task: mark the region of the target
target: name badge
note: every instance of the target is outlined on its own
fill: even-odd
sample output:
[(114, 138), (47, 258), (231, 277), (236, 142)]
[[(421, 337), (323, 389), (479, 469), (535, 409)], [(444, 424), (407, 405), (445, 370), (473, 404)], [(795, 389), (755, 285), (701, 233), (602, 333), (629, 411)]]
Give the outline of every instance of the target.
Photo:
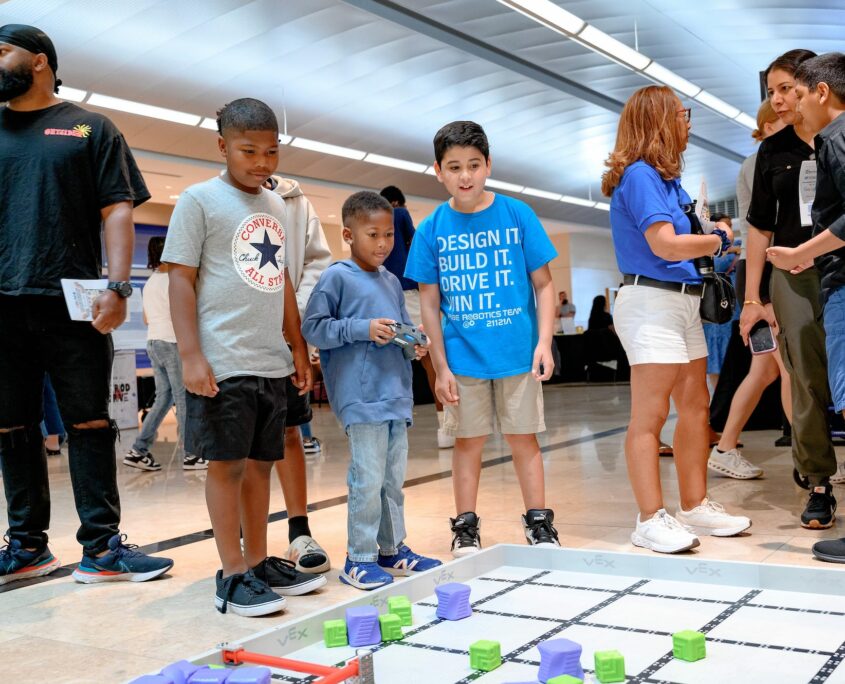
[(816, 189), (817, 165), (814, 159), (806, 160), (801, 163), (799, 178), (799, 203), (801, 226), (812, 226), (811, 210), (815, 195)]

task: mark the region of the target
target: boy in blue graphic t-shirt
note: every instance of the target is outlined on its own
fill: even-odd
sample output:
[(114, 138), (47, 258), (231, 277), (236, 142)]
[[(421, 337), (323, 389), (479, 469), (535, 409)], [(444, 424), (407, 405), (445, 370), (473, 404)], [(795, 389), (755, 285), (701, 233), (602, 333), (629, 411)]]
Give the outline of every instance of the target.
[(559, 546), (551, 509), (545, 508), (544, 469), (536, 434), (545, 430), (541, 381), (550, 378), (553, 368), (551, 345), (555, 312), (555, 293), (548, 264), (557, 254), (534, 212), (522, 201), (485, 191), (484, 186), (490, 171), (489, 145), (482, 127), (473, 122), (459, 121), (443, 126), (434, 138), (436, 176), (452, 196), (420, 224), (410, 250), (405, 275), (420, 283), (422, 320), (430, 340), (430, 353), (437, 375), (435, 391), (447, 410), (443, 429), (456, 437), (452, 463), (457, 518), (451, 519), (453, 556), (460, 557), (480, 550), (479, 521), (476, 510), (482, 451), (487, 437), (497, 425), (510, 445), (526, 511), (522, 518), (526, 537), (531, 545)]

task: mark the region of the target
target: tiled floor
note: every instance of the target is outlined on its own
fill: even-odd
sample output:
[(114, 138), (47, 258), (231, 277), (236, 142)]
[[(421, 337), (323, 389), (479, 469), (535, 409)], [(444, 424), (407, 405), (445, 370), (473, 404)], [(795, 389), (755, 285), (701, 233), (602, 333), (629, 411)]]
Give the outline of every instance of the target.
[[(213, 607), (213, 575), (218, 565), (213, 540), (197, 535), (199, 541), (175, 546), (166, 553), (177, 562), (171, 575), (146, 584), (76, 585), (65, 570), (44, 582), (22, 587), (11, 584), (0, 596), (0, 652), (3, 656), (3, 682), (121, 682), (180, 658), (207, 650), (221, 641), (237, 639), (346, 598), (357, 591), (338, 583), (336, 569), (330, 572), (328, 585), (316, 595), (290, 598), (285, 615), (254, 619), (218, 614)], [(563, 545), (645, 553), (630, 546), (629, 537), (636, 510), (627, 481), (622, 447), (628, 412), (628, 387), (557, 387), (546, 390), (546, 419), (550, 429), (544, 436), (548, 505), (554, 510)], [(704, 538), (695, 553), (701, 557), (769, 563), (815, 564), (808, 549), (816, 539), (837, 535), (837, 529), (812, 533), (801, 529), (797, 519), (807, 494), (792, 484), (790, 450), (773, 448), (774, 432), (744, 434), (745, 456), (766, 469), (765, 479), (747, 482), (711, 477), (710, 496), (735, 511), (743, 511), (754, 519), (751, 534), (731, 539)], [(204, 472), (183, 472), (174, 455), (174, 423), (164, 424), (154, 452), (165, 468), (156, 474), (119, 467), (124, 529), (132, 543), (147, 545), (207, 530), (210, 526), (204, 499)], [(410, 545), (419, 552), (449, 560), (448, 515), (453, 515), (451, 481), (447, 476), (412, 483), (415, 478), (449, 472), (452, 452), (435, 449), (435, 414), (432, 406), (421, 406), (416, 413), (416, 426), (411, 430), (406, 513)], [(522, 541), (518, 487), (510, 462), (483, 469), (479, 508), (483, 544)], [(345, 440), (330, 411), (315, 409), (314, 431), (324, 442), (323, 454), (308, 458), (310, 502), (325, 502), (346, 493), (345, 479), (348, 456)], [(53, 508), (50, 548), (66, 564), (78, 562), (80, 551), (74, 537), (78, 523), (71, 494), (65, 456), (50, 461)], [(312, 530), (337, 565), (342, 561), (345, 545), (346, 505), (329, 504), (310, 514)], [(661, 459), (667, 508), (673, 510), (678, 500), (672, 458)], [(287, 545), (287, 523), (282, 521), (270, 524), (271, 552), (281, 556)], [(507, 452), (500, 440), (490, 442), (484, 459), (492, 459)], [(279, 485), (274, 486), (272, 511), (285, 508)], [(124, 449), (135, 435), (124, 433)]]

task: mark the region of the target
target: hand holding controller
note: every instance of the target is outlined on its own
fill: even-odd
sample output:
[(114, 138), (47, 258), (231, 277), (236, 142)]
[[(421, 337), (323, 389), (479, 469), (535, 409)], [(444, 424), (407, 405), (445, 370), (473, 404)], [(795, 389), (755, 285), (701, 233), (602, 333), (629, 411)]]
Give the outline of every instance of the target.
[(412, 359), (416, 358), (417, 354), (415, 347), (418, 345), (423, 346), (428, 346), (428, 338), (419, 328), (411, 325), (407, 325), (400, 322), (396, 322), (388, 326), (393, 329), (395, 335), (390, 342), (402, 348), (405, 359)]

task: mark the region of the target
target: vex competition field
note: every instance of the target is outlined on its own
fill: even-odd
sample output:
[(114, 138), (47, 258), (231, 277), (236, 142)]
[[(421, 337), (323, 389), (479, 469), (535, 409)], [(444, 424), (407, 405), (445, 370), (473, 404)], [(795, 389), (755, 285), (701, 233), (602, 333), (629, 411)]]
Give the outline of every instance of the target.
[[(374, 678), (378, 684), (479, 682), (483, 684), (537, 681), (540, 658), (538, 643), (565, 638), (581, 644), (585, 682), (594, 682), (594, 651), (618, 650), (624, 657), (627, 682), (714, 684), (728, 683), (845, 683), (845, 575), (841, 569), (786, 567), (632, 554), (601, 553), (500, 545), (422, 576), (401, 581), (352, 601), (239, 642), (245, 651), (340, 667), (357, 653), (349, 646), (328, 648), (323, 641), (323, 622), (344, 617), (347, 608), (371, 605), (384, 615), (389, 596), (405, 595), (413, 602), (413, 625), (403, 628), (403, 639), (372, 646)], [(437, 619), (435, 588), (451, 581), (471, 586), (472, 616), (455, 621)], [(686, 629), (706, 634), (706, 658), (693, 663), (672, 656), (672, 634)], [(486, 673), (470, 666), (469, 645), (482, 639), (500, 642), (502, 665)], [(273, 682), (317, 682), (319, 677), (274, 668)], [(195, 663), (221, 663), (219, 650), (194, 659)]]

